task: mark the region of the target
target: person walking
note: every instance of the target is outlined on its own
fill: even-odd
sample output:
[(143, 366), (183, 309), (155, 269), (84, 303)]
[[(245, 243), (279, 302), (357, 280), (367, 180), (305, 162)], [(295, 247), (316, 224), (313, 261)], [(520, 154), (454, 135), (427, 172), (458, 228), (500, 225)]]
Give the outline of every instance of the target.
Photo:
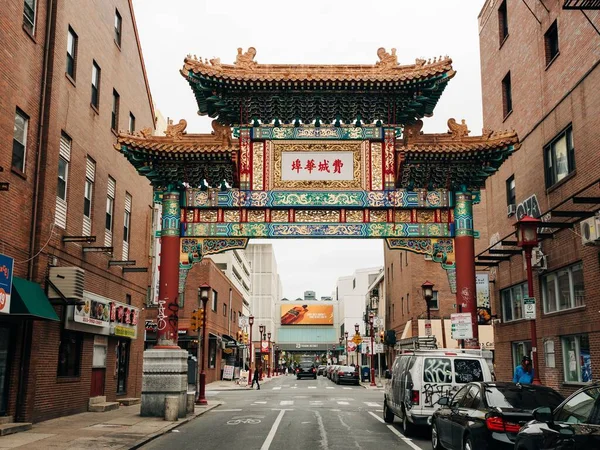
[(521, 364), (516, 367), (513, 378), (513, 382), (523, 384), (531, 384), (533, 380), (533, 370), (531, 360), (529, 356), (523, 356)]
[(257, 366), (253, 376), (251, 387), (253, 389), (255, 382), (257, 385), (257, 390), (260, 390), (260, 386), (259, 381), (260, 379), (261, 365)]

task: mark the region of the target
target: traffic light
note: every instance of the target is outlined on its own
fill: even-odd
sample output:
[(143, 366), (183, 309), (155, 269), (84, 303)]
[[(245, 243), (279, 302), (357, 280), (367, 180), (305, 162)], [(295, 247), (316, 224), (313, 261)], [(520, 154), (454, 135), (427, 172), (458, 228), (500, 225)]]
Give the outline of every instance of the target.
[(203, 326), (204, 320), (205, 311), (202, 308), (198, 310), (198, 328), (200, 328)]
[(242, 342), (243, 338), (243, 332), (241, 331), (237, 331), (236, 334), (236, 339), (238, 342)]
[(192, 313), (190, 324), (190, 327), (192, 331), (196, 331), (200, 328), (200, 324), (198, 318), (198, 310), (194, 310)]
[(381, 343), (385, 343), (385, 331), (383, 330), (381, 330), (379, 334), (380, 334), (380, 341)]
[(249, 337), (248, 333), (244, 332), (243, 341), (244, 344), (248, 345), (249, 343)]

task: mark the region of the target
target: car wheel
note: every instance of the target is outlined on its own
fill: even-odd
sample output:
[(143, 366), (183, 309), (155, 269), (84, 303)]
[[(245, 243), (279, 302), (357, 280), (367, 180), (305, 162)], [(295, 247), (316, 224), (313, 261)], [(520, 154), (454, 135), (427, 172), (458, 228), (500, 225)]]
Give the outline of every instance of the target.
[(383, 412), (383, 418), (386, 423), (393, 423), (394, 419), (394, 415), (393, 413), (389, 408), (386, 401), (384, 399)]
[(464, 450), (474, 450), (470, 436), (466, 436), (464, 440), (463, 449)]
[[(402, 423), (403, 431), (405, 436), (408, 437), (414, 434), (414, 426), (408, 419), (408, 415), (404, 407), (402, 409), (403, 414), (402, 417)], [(474, 449), (469, 449), (472, 450)]]
[(440, 443), (438, 431), (436, 422), (435, 421), (432, 423), (431, 436), (431, 441), (433, 450), (440, 450), (443, 448)]

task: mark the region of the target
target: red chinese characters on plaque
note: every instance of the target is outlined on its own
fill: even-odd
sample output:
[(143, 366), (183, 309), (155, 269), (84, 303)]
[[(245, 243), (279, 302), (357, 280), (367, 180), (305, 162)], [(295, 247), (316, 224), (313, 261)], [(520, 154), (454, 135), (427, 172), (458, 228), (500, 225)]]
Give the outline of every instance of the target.
[(353, 180), (354, 172), (353, 174), (354, 157), (353, 152), (282, 152), (282, 180), (286, 180), (293, 181), (297, 180), (318, 181)]

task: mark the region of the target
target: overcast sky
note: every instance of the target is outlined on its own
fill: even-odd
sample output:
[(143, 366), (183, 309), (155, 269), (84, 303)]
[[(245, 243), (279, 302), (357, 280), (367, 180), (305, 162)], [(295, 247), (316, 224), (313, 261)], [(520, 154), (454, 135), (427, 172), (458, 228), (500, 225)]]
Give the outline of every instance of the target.
[[(477, 17), (484, 0), (388, 0), (360, 1), (348, 0), (308, 2), (275, 0), (247, 1), (133, 0), (141, 43), (153, 99), (162, 114), (177, 121), (181, 118), (187, 119), (189, 133), (207, 133), (211, 131), (211, 118), (197, 116), (197, 107), (191, 90), (179, 71), (187, 54), (194, 54), (203, 58), (220, 57), (223, 63), (233, 63), (238, 47), (258, 49), (255, 61), (261, 64), (375, 64), (379, 47), (396, 48), (399, 64), (413, 64), (416, 57), (425, 59), (449, 55), (458, 74), (450, 82), (437, 106), (433, 117), (424, 120), (424, 132), (446, 132), (448, 118), (465, 119), (473, 134), (480, 134), (482, 126), (481, 89)], [(383, 265), (383, 240), (270, 240), (274, 245), (285, 297), (292, 299), (302, 296), (305, 290), (315, 290), (318, 297), (331, 295), (338, 277), (350, 275), (357, 269)]]

